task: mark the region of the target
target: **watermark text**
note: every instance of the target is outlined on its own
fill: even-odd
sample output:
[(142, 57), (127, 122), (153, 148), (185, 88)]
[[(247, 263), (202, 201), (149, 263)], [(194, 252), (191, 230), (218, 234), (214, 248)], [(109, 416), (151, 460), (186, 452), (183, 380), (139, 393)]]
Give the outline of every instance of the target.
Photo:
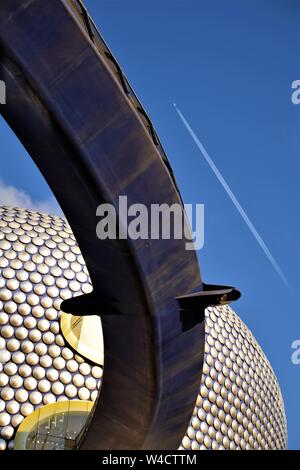
[(97, 209), (96, 214), (100, 219), (96, 226), (96, 233), (98, 238), (102, 240), (108, 239), (155, 240), (184, 240), (186, 250), (199, 250), (203, 248), (204, 244), (204, 204), (185, 204), (183, 207), (180, 203), (175, 203), (171, 205), (165, 203), (159, 204), (151, 204), (149, 207), (141, 203), (128, 204), (127, 196), (120, 196), (117, 209), (113, 204), (108, 203), (99, 205)]
[(6, 85), (4, 81), (0, 80), (0, 103), (1, 105), (6, 104)]

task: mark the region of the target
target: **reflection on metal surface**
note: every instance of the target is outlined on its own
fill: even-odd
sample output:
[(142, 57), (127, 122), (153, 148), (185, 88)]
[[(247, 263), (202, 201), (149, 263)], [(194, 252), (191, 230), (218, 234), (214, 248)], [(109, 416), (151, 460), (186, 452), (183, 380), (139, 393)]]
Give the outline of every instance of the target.
[(60, 320), (62, 334), (71, 347), (85, 358), (99, 365), (103, 366), (103, 360), (104, 358), (101, 320), (99, 316), (78, 317), (71, 314), (63, 313)]
[(83, 432), (94, 403), (89, 401), (64, 401), (47, 405), (39, 408), (24, 420), (19, 427), (15, 439), (15, 450), (72, 450), (77, 448), (82, 432)]
[(94, 22), (81, 0), (66, 0), (76, 14), (77, 18), (86, 30), (91, 40), (97, 49), (104, 61), (118, 81), (122, 88), (125, 95), (140, 116), (142, 122), (150, 136), (165, 166), (171, 177), (180, 197), (176, 180), (170, 163), (157, 133), (149, 116), (129, 83), (127, 78)]
[(73, 234), (68, 224), (64, 219), (43, 213), (12, 207), (0, 207), (0, 440), (0, 450), (13, 449), (15, 432), (22, 421), (39, 407), (63, 400), (83, 400), (96, 401), (101, 383), (102, 368), (97, 365), (91, 365), (79, 354), (70, 349), (60, 331), (61, 304), (62, 300), (71, 297), (72, 293), (86, 293), (92, 290), (87, 269)]
[[(90, 288), (88, 273), (76, 241), (67, 223), (63, 219), (46, 214), (18, 208), (0, 207), (0, 413), (0, 450), (13, 447), (15, 438), (17, 448), (29, 447), (34, 448), (69, 448), (77, 444), (79, 432), (86, 418), (85, 408), (72, 408), (80, 403), (94, 402), (97, 398), (102, 376), (102, 368), (97, 365), (92, 366), (79, 354), (71, 350), (65, 342), (60, 326), (62, 299), (71, 297), (71, 292), (86, 293)], [(280, 449), (286, 447), (287, 441), (285, 413), (279, 385), (270, 364), (251, 332), (231, 308), (225, 305), (206, 309), (205, 314), (206, 326), (205, 357), (200, 388), (192, 418), (181, 444), (181, 449)], [(94, 338), (96, 325), (92, 322), (83, 325), (87, 329), (84, 336), (76, 332), (76, 318), (67, 315), (65, 320), (75, 324), (74, 337), (84, 338), (88, 335)], [(69, 402), (72, 410), (70, 421), (64, 408)], [(48, 419), (53, 413), (56, 409), (55, 418)], [(92, 316), (79, 319), (91, 320)], [(98, 339), (103, 349), (102, 338)], [(97, 325), (97, 335), (101, 332)], [(52, 408), (42, 406), (51, 404)]]
[(234, 311), (229, 306), (209, 307), (205, 312), (206, 322), (205, 357), (200, 388), (192, 418), (182, 443), (180, 449), (203, 450), (207, 449), (218, 450), (227, 449), (231, 450), (276, 449), (284, 449), (287, 445), (287, 432), (284, 406), (278, 382), (270, 364), (251, 332)]
[[(182, 201), (173, 181), (170, 165), (160, 153), (144, 126), (142, 119), (113, 76), (103, 57), (84, 30), (80, 15), (76, 18), (68, 0), (21, 0), (15, 1), (5, 0), (0, 2), (0, 28), (1, 48), (0, 75), (6, 82), (14, 99), (1, 108), (1, 114), (19, 138), (46, 179), (72, 228), (83, 255), (92, 280), (96, 298), (104, 300), (106, 305), (116, 307), (120, 315), (102, 314), (102, 325), (108, 350), (102, 398), (99, 402), (82, 448), (104, 449), (161, 448), (176, 449), (185, 430), (198, 388), (204, 353), (204, 323), (182, 334), (176, 298), (180, 293), (188, 293), (201, 286), (201, 280), (196, 253), (185, 250), (185, 239), (143, 241), (137, 240), (101, 240), (96, 236), (95, 221), (97, 207), (103, 203), (115, 203), (120, 195), (127, 194), (129, 204), (139, 201), (149, 209), (153, 203), (173, 205)], [(76, 297), (77, 284), (72, 282), (71, 295), (65, 298)], [(28, 40), (34, 49), (35, 54), (28, 45)]]

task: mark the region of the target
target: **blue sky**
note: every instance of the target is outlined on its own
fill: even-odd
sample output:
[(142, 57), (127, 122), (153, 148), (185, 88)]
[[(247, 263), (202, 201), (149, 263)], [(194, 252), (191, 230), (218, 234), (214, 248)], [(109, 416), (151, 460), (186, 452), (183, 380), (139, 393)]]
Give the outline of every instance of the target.
[[(242, 297), (233, 307), (253, 332), (269, 359), (279, 379), (287, 411), (290, 448), (300, 448), (300, 394), (300, 365), (296, 366), (291, 363), (291, 342), (300, 337), (299, 300), (300, 263), (299, 242), (299, 141), (300, 107), (291, 103), (291, 82), (300, 78), (300, 2), (296, 0), (153, 0), (149, 1), (121, 0), (86, 0), (85, 4), (152, 119), (171, 162), (185, 203), (205, 203), (205, 246), (198, 254), (205, 282), (231, 284), (241, 289)], [(21, 197), (20, 188), (27, 193), (27, 203), (56, 210), (50, 192), (31, 162), (24, 157), (24, 150), (1, 119), (0, 124), (1, 159), (0, 201), (9, 193), (11, 199)], [(292, 289), (291, 293), (284, 285), (191, 139), (171, 105), (176, 102), (222, 173), (284, 272)], [(6, 188), (12, 184), (16, 190)]]

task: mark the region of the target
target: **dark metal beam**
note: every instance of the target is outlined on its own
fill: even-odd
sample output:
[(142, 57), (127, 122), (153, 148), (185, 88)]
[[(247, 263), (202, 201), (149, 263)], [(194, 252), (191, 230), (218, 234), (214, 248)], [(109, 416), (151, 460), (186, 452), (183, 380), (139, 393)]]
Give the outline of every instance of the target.
[[(150, 208), (151, 203), (181, 203), (181, 199), (169, 164), (152, 127), (149, 132), (148, 120), (143, 119), (131, 91), (127, 93), (97, 45), (98, 38), (92, 22), (87, 32), (83, 22), (88, 20), (81, 17), (74, 2), (63, 0), (0, 0), (0, 79), (5, 81), (7, 88), (7, 104), (0, 108), (2, 114), (21, 141), (50, 185), (72, 228), (86, 262), (93, 285), (93, 298), (83, 299), (93, 311), (108, 313), (102, 316), (105, 350), (105, 365), (103, 385), (93, 418), (82, 445), (86, 449), (177, 449), (189, 422), (200, 382), (204, 350), (204, 319), (183, 331), (177, 297), (203, 288), (195, 252), (185, 250), (185, 240), (99, 240), (96, 236), (96, 207), (103, 202), (110, 202), (116, 206), (120, 195), (127, 195), (129, 204), (140, 202)], [(109, 308), (120, 314), (110, 316)], [(73, 305), (82, 308), (77, 300)]]

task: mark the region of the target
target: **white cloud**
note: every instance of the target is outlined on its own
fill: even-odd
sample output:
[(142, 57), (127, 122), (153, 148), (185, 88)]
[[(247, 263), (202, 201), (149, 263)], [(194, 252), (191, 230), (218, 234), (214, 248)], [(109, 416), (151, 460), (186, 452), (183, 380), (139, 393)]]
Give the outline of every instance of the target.
[(46, 212), (52, 215), (64, 216), (60, 207), (53, 196), (45, 200), (39, 201), (35, 201), (23, 190), (7, 184), (0, 179), (0, 205), (15, 206), (31, 210)]

